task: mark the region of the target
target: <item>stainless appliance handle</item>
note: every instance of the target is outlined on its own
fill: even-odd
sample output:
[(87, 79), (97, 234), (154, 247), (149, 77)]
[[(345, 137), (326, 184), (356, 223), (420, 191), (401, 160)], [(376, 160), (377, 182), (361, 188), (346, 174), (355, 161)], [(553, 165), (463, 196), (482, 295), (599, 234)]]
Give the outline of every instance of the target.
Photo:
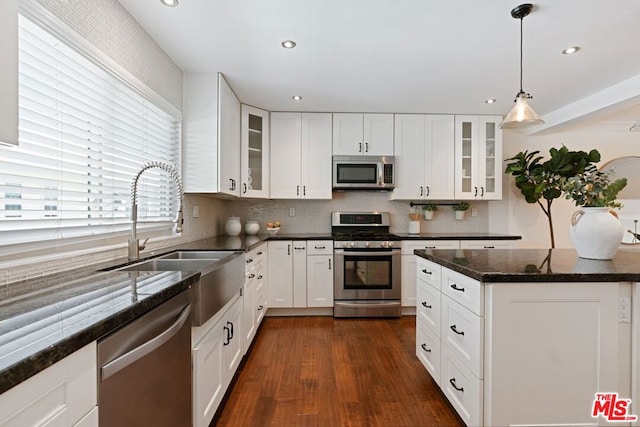
[(375, 306), (376, 307), (394, 307), (400, 305), (400, 302), (396, 301), (383, 302), (377, 301), (375, 303), (361, 302), (359, 303), (355, 302), (335, 301), (334, 304), (345, 307), (353, 307), (360, 308), (364, 306), (371, 307)]
[(393, 256), (400, 255), (402, 250), (396, 249), (381, 251), (346, 251), (342, 249), (337, 249), (339, 250), (335, 250), (335, 254), (341, 256), (349, 255), (358, 256), (389, 256), (389, 255)]
[(187, 305), (173, 324), (163, 332), (145, 343), (104, 365), (101, 369), (101, 378), (103, 381), (138, 360), (147, 355), (174, 337), (182, 327), (189, 317), (191, 310), (191, 306)]

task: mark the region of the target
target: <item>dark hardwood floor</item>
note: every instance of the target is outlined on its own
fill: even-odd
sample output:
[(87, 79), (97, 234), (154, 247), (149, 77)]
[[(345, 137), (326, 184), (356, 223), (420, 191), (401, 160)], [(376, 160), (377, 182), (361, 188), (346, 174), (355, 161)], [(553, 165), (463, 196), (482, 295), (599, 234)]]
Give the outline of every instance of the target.
[(415, 316), (404, 316), (398, 319), (335, 319), (331, 317), (269, 317), (265, 319), (244, 366), (238, 375), (228, 399), (213, 422), (220, 426), (464, 426), (415, 355)]

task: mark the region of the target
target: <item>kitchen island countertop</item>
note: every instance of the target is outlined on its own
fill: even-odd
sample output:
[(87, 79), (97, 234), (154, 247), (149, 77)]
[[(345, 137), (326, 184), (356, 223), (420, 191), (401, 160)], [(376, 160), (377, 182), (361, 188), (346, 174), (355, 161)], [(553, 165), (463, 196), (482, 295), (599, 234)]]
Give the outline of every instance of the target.
[(454, 233), (422, 233), (418, 234), (400, 233), (392, 233), (403, 240), (520, 240), (522, 236), (491, 233), (467, 232), (456, 232)]
[(594, 260), (579, 258), (574, 249), (488, 249), (414, 250), (416, 255), (482, 282), (640, 282), (640, 250), (621, 248), (612, 260)]

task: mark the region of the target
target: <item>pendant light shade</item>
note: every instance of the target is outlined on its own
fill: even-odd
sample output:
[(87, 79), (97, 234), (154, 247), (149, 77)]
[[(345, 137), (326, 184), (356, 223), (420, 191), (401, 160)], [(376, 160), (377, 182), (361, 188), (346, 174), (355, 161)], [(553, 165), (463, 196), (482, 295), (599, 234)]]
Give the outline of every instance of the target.
[(632, 132), (640, 132), (640, 120), (638, 120), (630, 127), (629, 131)]
[(524, 92), (522, 88), (523, 72), (523, 18), (527, 16), (532, 10), (532, 4), (526, 3), (515, 7), (511, 12), (512, 17), (516, 19), (520, 19), (520, 91), (516, 94), (515, 105), (499, 126), (502, 129), (513, 129), (522, 128), (538, 124), (543, 124), (544, 120), (537, 114), (529, 104), (528, 100), (533, 97), (529, 94)]

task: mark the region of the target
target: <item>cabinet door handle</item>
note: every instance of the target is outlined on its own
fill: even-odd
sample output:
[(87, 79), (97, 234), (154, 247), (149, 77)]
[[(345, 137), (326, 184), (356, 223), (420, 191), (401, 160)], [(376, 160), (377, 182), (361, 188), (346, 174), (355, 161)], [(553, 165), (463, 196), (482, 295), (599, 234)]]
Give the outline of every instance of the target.
[[(432, 272), (426, 269), (422, 269), (422, 272), (425, 274), (432, 275)], [(436, 246), (432, 247), (432, 248), (436, 248), (434, 247)], [(427, 248), (429, 248), (428, 246)]]
[(288, 243), (287, 248), (288, 248), (287, 253), (289, 255), (291, 255), (291, 245), (289, 244)]
[(223, 326), (223, 328), (225, 331), (225, 337), (226, 341), (223, 344), (223, 346), (227, 346), (230, 342), (229, 328), (227, 326)]
[(450, 285), (451, 288), (457, 291), (464, 292), (465, 292), (465, 288), (461, 288), (457, 287), (457, 284), (453, 283), (455, 284)]
[(227, 325), (230, 325), (229, 331), (230, 329), (230, 335), (229, 340), (233, 339), (234, 335), (234, 326), (232, 322), (227, 321)]
[(424, 193), (424, 189), (423, 186), (420, 186), (420, 192), (419, 196), (421, 196), (422, 197)]
[(229, 179), (230, 183), (229, 191), (230, 190), (234, 190), (233, 185), (233, 179)]
[(330, 258), (328, 261), (328, 269), (330, 270), (332, 269), (332, 265), (331, 265), (332, 263)]
[(431, 349), (427, 349), (426, 346), (426, 344), (422, 343), (424, 344), (421, 344), (422, 349), (426, 352), (429, 353), (431, 352)]
[(264, 306), (263, 305), (259, 305), (258, 307), (258, 311), (260, 311), (264, 309)]
[(430, 192), (430, 190), (428, 186), (424, 188), (426, 188), (426, 196), (429, 196)]
[(428, 305), (426, 301), (423, 301), (421, 304), (426, 308), (431, 309), (432, 307), (432, 305)]
[(368, 152), (368, 143), (365, 143), (365, 152)]
[(249, 276), (249, 279), (251, 279), (255, 277), (255, 274), (251, 273)]
[(474, 187), (474, 196), (475, 198), (478, 194), (478, 187)]
[(457, 387), (455, 377), (449, 380), (450, 383), (457, 391), (464, 392), (464, 388), (462, 387)]
[(247, 190), (247, 184), (245, 183), (243, 183), (243, 193), (246, 194)]
[(246, 263), (250, 263), (253, 262), (253, 259), (249, 258), (246, 260)]
[(306, 196), (306, 185), (304, 185), (303, 188), (303, 196)]
[(296, 187), (296, 195), (299, 196), (299, 191), (300, 187), (298, 184)]
[(360, 141), (359, 146), (358, 152), (362, 152), (362, 141), (361, 143)]
[(257, 278), (259, 280), (260, 280), (264, 277), (262, 275), (258, 275)]
[(458, 331), (456, 325), (454, 324), (455, 325), (451, 325), (450, 328), (453, 332), (459, 335), (463, 335), (464, 337), (464, 331)]
[(481, 189), (481, 197), (485, 196), (484, 195), (484, 187), (480, 187)]

